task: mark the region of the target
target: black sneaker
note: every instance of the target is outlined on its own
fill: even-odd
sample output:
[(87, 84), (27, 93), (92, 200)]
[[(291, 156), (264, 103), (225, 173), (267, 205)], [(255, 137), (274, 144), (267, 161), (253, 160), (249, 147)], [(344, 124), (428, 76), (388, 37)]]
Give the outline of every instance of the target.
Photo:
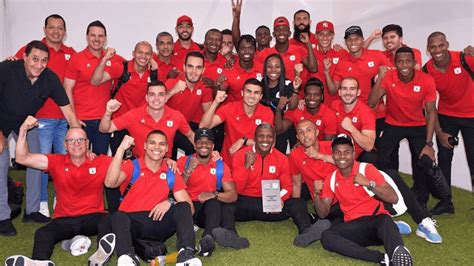
[(454, 214), (455, 212), (453, 204), (451, 201), (439, 201), (435, 206), (434, 208), (430, 210), (431, 214), (433, 215), (450, 214)]
[(326, 219), (321, 219), (323, 220), (319, 220), (304, 231), (303, 233), (296, 236), (293, 243), (296, 246), (301, 247), (305, 247), (318, 240), (320, 240), (322, 233), (328, 229), (329, 229), (330, 225), (331, 225), (330, 221)]
[(402, 246), (397, 246), (394, 251), (393, 256), (392, 254), (392, 259), (391, 261), (393, 266), (412, 266), (413, 264), (413, 260), (410, 253), (406, 247)]
[(181, 248), (178, 253), (176, 266), (202, 266), (202, 263), (200, 259), (195, 257), (194, 253), (194, 249), (189, 247), (185, 247), (187, 248)]
[(5, 236), (14, 236), (18, 233), (17, 232), (11, 221), (11, 219), (8, 219), (0, 221), (0, 235)]
[(210, 257), (215, 249), (216, 247), (215, 242), (212, 236), (210, 235), (205, 235), (201, 240), (199, 244), (198, 250), (199, 250), (198, 254), (199, 256)]
[(219, 227), (212, 230), (212, 234), (214, 238), (219, 245), (223, 247), (228, 247), (236, 249), (241, 249), (250, 247), (249, 246), (249, 241), (245, 238), (237, 236), (237, 234), (233, 231), (223, 228)]
[(24, 213), (22, 221), (25, 223), (41, 223), (43, 224), (48, 223), (52, 220), (51, 219), (50, 217), (47, 217), (42, 214), (38, 212), (34, 212), (29, 214)]

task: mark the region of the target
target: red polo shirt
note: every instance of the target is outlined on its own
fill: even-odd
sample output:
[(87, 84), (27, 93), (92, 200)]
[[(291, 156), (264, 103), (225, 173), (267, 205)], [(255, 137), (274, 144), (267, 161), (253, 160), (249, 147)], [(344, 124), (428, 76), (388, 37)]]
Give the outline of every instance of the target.
[[(330, 163), (326, 162), (322, 160), (313, 159), (306, 155), (304, 146), (299, 146), (291, 151), (289, 158), (290, 170), (291, 176), (293, 176), (301, 174), (302, 178), (307, 185), (310, 192), (311, 197), (314, 198), (314, 181), (319, 180), (325, 180), (327, 176), (336, 170), (336, 166)], [(331, 141), (319, 141), (319, 153), (326, 155), (332, 155)]]
[[(349, 117), (354, 125), (359, 131), (366, 130), (376, 130), (376, 122), (375, 115), (372, 109), (369, 107), (359, 99), (356, 104), (352, 111), (348, 113), (344, 110), (344, 105), (342, 101), (338, 100), (334, 102), (331, 107), (336, 113), (337, 121), (337, 134), (343, 133), (350, 136), (352, 135), (349, 132), (343, 129), (341, 125), (342, 121), (345, 117)], [(357, 143), (354, 143), (355, 147), (356, 157), (357, 158), (363, 150)]]
[[(105, 53), (103, 50), (101, 57), (95, 57), (87, 47), (82, 51), (74, 55), (73, 55), (65, 71), (64, 77), (76, 81), (75, 85), (73, 89), (73, 95), (76, 114), (80, 120), (90, 120), (101, 119), (105, 112), (106, 104), (110, 97), (112, 84), (112, 80), (96, 86), (90, 83), (94, 70), (100, 62)], [(106, 66), (110, 66), (115, 63), (119, 62), (121, 63), (124, 59), (118, 55), (114, 55), (114, 57), (106, 63)]]
[(287, 51), (283, 53), (279, 53), (275, 47), (265, 49), (259, 53), (256, 57), (256, 61), (263, 65), (267, 56), (278, 53), (282, 58), (285, 65), (286, 74), (286, 78), (290, 80), (294, 80), (295, 74), (294, 65), (297, 64), (302, 63), (303, 59), (308, 56), (308, 52), (305, 48), (295, 45), (290, 44)]
[(242, 92), (243, 86), (246, 80), (252, 78), (256, 78), (260, 80), (262, 79), (263, 67), (260, 63), (254, 62), (253, 67), (247, 71), (241, 67), (239, 61), (237, 60), (232, 68), (228, 69), (224, 69), (223, 75), (228, 79), (226, 81), (228, 98), (227, 102), (239, 101), (242, 100)]
[[(64, 73), (67, 65), (72, 55), (76, 53), (74, 49), (63, 44), (61, 46), (57, 52), (53, 47), (48, 47), (50, 53), (48, 62), (47, 67), (51, 69), (59, 78), (62, 83), (64, 80)], [(50, 98), (48, 98), (45, 103), (38, 111), (35, 116), (38, 118), (43, 118), (58, 119), (65, 118), (61, 110), (55, 102)], [(23, 59), (23, 55), (26, 49), (26, 46), (23, 46), (15, 55), (16, 58)], [(43, 37), (42, 42), (47, 45), (45, 37), (44, 39)]]
[(424, 106), (426, 102), (436, 102), (436, 92), (434, 80), (431, 76), (420, 71), (416, 70), (412, 81), (405, 83), (400, 80), (398, 76), (398, 71), (395, 69), (389, 71), (384, 78), (381, 85), (386, 91), (387, 99), (386, 117), (385, 122), (391, 125), (408, 127), (415, 126), (421, 126), (426, 125), (426, 119), (424, 115)]
[[(119, 210), (126, 212), (131, 212), (150, 211), (158, 204), (168, 199), (168, 195), (170, 191), (167, 179), (167, 174), (168, 167), (166, 163), (162, 162), (161, 168), (155, 173), (146, 166), (143, 158), (139, 158), (140, 174), (139, 176), (126, 195), (120, 205)], [(133, 162), (127, 159), (122, 166), (122, 171), (126, 174), (126, 178), (120, 186), (121, 193), (123, 193), (130, 182), (133, 171)], [(187, 188), (180, 174), (176, 171), (173, 192), (177, 192)]]
[(48, 168), (44, 171), (49, 173), (53, 177), (53, 181), (57, 198), (57, 202), (54, 213), (54, 218), (71, 217), (95, 213), (99, 213), (104, 212), (104, 181), (107, 170), (112, 158), (104, 155), (100, 155), (92, 160), (87, 159), (79, 166), (73, 164), (68, 154), (48, 154)]
[[(317, 45), (313, 50), (315, 54), (317, 60), (318, 68), (318, 72), (314, 73), (308, 73), (311, 75), (308, 77), (313, 77), (317, 78), (323, 82), (324, 86), (324, 102), (328, 107), (334, 101), (340, 98), (337, 93), (334, 95), (330, 95), (329, 91), (327, 87), (326, 78), (324, 72), (324, 59), (327, 58), (331, 61), (331, 65), (329, 71), (329, 75), (332, 77), (334, 74), (336, 67), (341, 60), (348, 59), (349, 55), (346, 49), (341, 49), (337, 51), (332, 48), (325, 52), (319, 49)], [(305, 91), (301, 90), (300, 94), (303, 99), (304, 96), (304, 92)]]
[[(354, 160), (352, 171), (348, 177), (343, 177), (339, 170), (336, 170), (334, 190), (333, 193), (330, 187), (330, 177), (332, 173), (325, 179), (325, 181), (322, 192), (320, 195), (321, 198), (329, 198), (333, 199), (335, 198), (339, 201), (340, 207), (344, 215), (344, 221), (348, 222), (364, 216), (371, 216), (379, 205), (380, 206), (377, 215), (384, 214), (389, 215), (389, 212), (384, 208), (384, 204), (380, 201), (368, 195), (363, 186), (357, 185), (354, 184), (354, 178), (358, 173), (360, 163)], [(385, 184), (385, 180), (381, 173), (371, 164), (368, 164), (365, 170), (365, 176), (370, 180), (375, 181), (378, 186)]]
[(167, 157), (170, 157), (173, 146), (173, 143), (176, 131), (179, 130), (184, 136), (191, 130), (184, 116), (179, 112), (169, 107), (165, 106), (163, 115), (157, 122), (148, 114), (146, 105), (128, 111), (128, 112), (123, 115), (112, 120), (118, 130), (127, 129), (129, 133), (135, 140), (135, 145), (133, 149), (133, 154), (137, 157), (143, 157), (144, 153), (144, 143), (149, 132), (156, 129), (163, 131), (167, 135), (168, 148)]
[(221, 154), (225, 162), (230, 162), (232, 157), (229, 152), (229, 148), (240, 138), (245, 137), (253, 139), (254, 137), (256, 127), (263, 122), (273, 125), (274, 115), (270, 108), (259, 104), (258, 103), (253, 114), (250, 118), (244, 111), (243, 100), (226, 104), (218, 109), (216, 113), (225, 125), (225, 135)]
[[(318, 42), (318, 40), (315, 34), (310, 32), (309, 34), (309, 38), (312, 45), (312, 48), (315, 48), (317, 46)], [(289, 38), (289, 43), (293, 45), (296, 45), (306, 49), (306, 44), (303, 43), (299, 41), (292, 38), (290, 40)]]
[[(382, 52), (387, 58), (391, 64), (391, 66), (396, 67), (394, 54), (390, 51), (388, 50), (386, 50)], [(420, 50), (416, 48), (410, 47), (413, 50), (415, 57), (416, 62), (421, 66), (423, 65), (422, 63), (422, 59)], [(407, 47), (406, 45), (402, 45), (403, 47)]]
[[(461, 64), (460, 61), (460, 51), (449, 51), (451, 59), (446, 72), (444, 73), (436, 69), (432, 59), (429, 60), (426, 65), (428, 73), (434, 78), (436, 84), (436, 88), (439, 94), (438, 111), (441, 115), (466, 118), (474, 118), (474, 83), (469, 74)], [(474, 70), (474, 56), (465, 56), (466, 61), (472, 70)]]
[[(216, 58), (213, 62), (209, 61), (207, 57), (205, 57), (204, 64), (205, 69), (202, 75), (204, 77), (205, 77), (209, 78), (215, 81), (223, 72), (227, 61), (225, 57), (219, 53), (218, 53)], [(203, 53), (204, 55), (204, 51), (200, 51)]]
[[(140, 78), (139, 73), (135, 71), (134, 66), (134, 59), (128, 61), (128, 73), (130, 73), (130, 78), (127, 82), (122, 84), (120, 88), (115, 97), (118, 101), (122, 103), (121, 107), (113, 115), (114, 118), (122, 115), (128, 111), (134, 108), (144, 105), (146, 102), (145, 98), (147, 91), (148, 82), (150, 82), (150, 71), (146, 70)], [(106, 67), (105, 70), (110, 76), (113, 79), (118, 79), (122, 76), (124, 67), (122, 62), (114, 62), (110, 67)]]
[[(381, 52), (377, 50), (370, 50), (364, 49), (360, 57), (356, 58), (350, 55), (347, 60), (341, 60), (337, 65), (333, 76), (332, 77), (334, 81), (342, 81), (345, 77), (350, 76), (357, 78), (361, 92), (359, 99), (367, 104), (370, 92), (374, 83), (372, 82), (374, 78), (378, 73), (379, 66), (391, 66), (391, 64), (385, 55)], [(382, 99), (376, 107), (376, 112), (377, 118), (381, 118), (385, 116), (385, 108)]]
[(288, 110), (284, 115), (284, 119), (287, 119), (294, 123), (295, 128), (300, 121), (305, 119), (310, 121), (314, 123), (319, 131), (318, 140), (323, 140), (325, 134), (337, 134), (337, 120), (335, 111), (330, 108), (325, 104), (321, 104), (318, 112), (313, 115), (307, 111), (307, 109), (302, 110), (298, 108), (292, 111)]
[(183, 67), (187, 53), (194, 51), (201, 51), (201, 49), (198, 44), (191, 40), (191, 45), (188, 50), (182, 46), (180, 40), (177, 40), (174, 45), (173, 56), (173, 62), (181, 72), (183, 71)]
[(288, 158), (283, 154), (274, 148), (263, 159), (260, 154), (256, 153), (256, 159), (250, 169), (245, 169), (245, 154), (247, 151), (251, 151), (255, 153), (255, 146), (250, 146), (242, 149), (237, 152), (232, 160), (233, 178), (236, 185), (237, 193), (241, 195), (253, 197), (262, 197), (262, 191), (261, 180), (280, 180), (280, 190), (286, 189), (288, 191), (282, 198), (283, 202), (292, 196), (292, 181), (290, 173)]
[[(169, 98), (166, 105), (182, 113), (188, 122), (194, 122), (199, 123), (202, 117), (203, 111), (202, 104), (207, 103), (211, 103), (213, 99), (212, 96), (212, 90), (204, 85), (201, 81), (198, 81), (192, 91), (188, 87), (182, 92), (176, 94)], [(171, 79), (167, 80), (165, 84), (167, 88), (167, 90), (171, 90), (176, 83), (180, 80), (184, 81), (185, 79), (184, 75), (180, 75), (177, 79)]]
[(170, 71), (174, 69), (175, 68), (182, 72), (182, 65), (178, 67), (173, 60), (172, 58), (170, 61), (170, 63), (167, 63), (159, 59), (159, 57), (157, 54), (153, 54), (153, 59), (157, 62), (158, 66), (158, 80), (164, 82), (168, 79), (167, 77)]
[[(215, 192), (217, 189), (216, 162), (211, 159), (207, 164), (199, 164), (194, 170), (186, 183), (187, 189), (186, 189), (190, 196), (193, 201), (199, 201), (198, 198), (199, 194), (203, 192)], [(222, 182), (233, 182), (230, 168), (224, 162), (224, 169), (222, 178)], [(177, 163), (182, 174), (185, 169), (185, 167), (188, 156), (184, 156), (179, 159)], [(196, 157), (195, 154), (190, 156)]]

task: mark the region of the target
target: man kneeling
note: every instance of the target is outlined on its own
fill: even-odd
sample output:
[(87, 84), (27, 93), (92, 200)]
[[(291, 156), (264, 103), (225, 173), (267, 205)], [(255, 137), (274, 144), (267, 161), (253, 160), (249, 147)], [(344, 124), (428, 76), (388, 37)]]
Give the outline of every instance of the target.
[[(360, 163), (354, 161), (354, 145), (351, 138), (345, 135), (340, 135), (332, 141), (332, 154), (337, 170), (323, 181), (319, 180), (314, 181), (315, 191), (314, 205), (319, 217), (326, 217), (329, 212), (333, 198), (337, 199), (344, 214), (344, 223), (332, 225), (330, 229), (324, 232), (321, 239), (321, 243), (326, 250), (357, 259), (388, 265), (412, 265), (412, 258), (409, 251), (405, 248), (397, 227), (382, 202), (372, 196), (376, 195), (380, 200), (395, 204), (398, 200), (397, 194), (391, 186), (386, 183), (382, 174), (372, 164), (367, 164), (365, 171), (359, 171)], [(370, 250), (365, 246), (384, 245), (386, 253), (385, 254), (375, 250)]]
[[(120, 187), (123, 198), (118, 211), (111, 215), (110, 223), (112, 231), (116, 236), (115, 250), (118, 257), (118, 265), (138, 265), (139, 261), (133, 249), (133, 240), (142, 239), (164, 242), (176, 232), (178, 255), (176, 265), (202, 265), (201, 261), (194, 256), (195, 237), (193, 227), (193, 206), (182, 178), (178, 173), (172, 173), (163, 159), (168, 150), (167, 137), (161, 130), (153, 130), (148, 135), (144, 145), (145, 155), (137, 161), (125, 161), (122, 165), (122, 159), (125, 151), (134, 145), (134, 139), (129, 136), (125, 136), (116, 153), (108, 169), (105, 181), (106, 186), (112, 188)], [(100, 246), (98, 251), (89, 258), (89, 265), (96, 265), (98, 259), (102, 264)], [(174, 179), (174, 185), (169, 184), (170, 179)], [(172, 193), (169, 192), (172, 186)]]

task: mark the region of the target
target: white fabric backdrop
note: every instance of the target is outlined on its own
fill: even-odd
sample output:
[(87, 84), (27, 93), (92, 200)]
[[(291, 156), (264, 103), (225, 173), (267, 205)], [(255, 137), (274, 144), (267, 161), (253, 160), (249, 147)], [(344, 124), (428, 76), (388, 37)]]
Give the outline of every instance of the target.
[[(67, 23), (68, 36), (66, 43), (79, 51), (85, 48), (85, 32), (87, 24), (96, 19), (101, 20), (107, 27), (109, 46), (116, 48), (118, 53), (127, 58), (131, 57), (131, 52), (136, 42), (146, 40), (153, 44), (157, 33), (163, 31), (168, 31), (176, 36), (174, 30), (176, 18), (185, 13), (193, 18), (195, 30), (193, 37), (195, 41), (202, 43), (205, 31), (210, 28), (230, 28), (232, 21), (230, 0), (170, 0), (162, 1), (142, 0), (138, 1), (94, 0), (57, 0), (53, 1), (39, 0), (0, 0), (0, 31), (1, 43), (0, 58), (14, 54), (20, 47), (33, 39), (40, 39), (43, 35), (44, 18), (50, 14), (57, 13), (63, 16)], [(429, 59), (425, 52), (426, 38), (432, 31), (441, 31), (446, 33), (452, 50), (458, 50), (473, 43), (473, 21), (474, 5), (472, 0), (445, 1), (437, 0), (401, 0), (397, 1), (377, 0), (352, 1), (346, 0), (320, 1), (316, 0), (244, 0), (241, 23), (241, 32), (253, 34), (256, 27), (262, 24), (271, 27), (274, 18), (283, 14), (291, 21), (294, 12), (299, 9), (307, 9), (312, 15), (312, 31), (319, 20), (329, 20), (334, 22), (336, 32), (335, 43), (343, 43), (343, 31), (350, 25), (360, 25), (367, 37), (373, 29), (392, 23), (400, 24), (404, 29), (404, 39), (408, 45), (419, 48), (422, 52), (424, 63)], [(453, 170), (453, 185), (471, 190), (471, 183), (462, 143), (455, 151)], [(402, 143), (400, 171), (411, 173), (409, 150), (406, 143)], [(381, 42), (377, 41), (371, 48), (382, 49)]]

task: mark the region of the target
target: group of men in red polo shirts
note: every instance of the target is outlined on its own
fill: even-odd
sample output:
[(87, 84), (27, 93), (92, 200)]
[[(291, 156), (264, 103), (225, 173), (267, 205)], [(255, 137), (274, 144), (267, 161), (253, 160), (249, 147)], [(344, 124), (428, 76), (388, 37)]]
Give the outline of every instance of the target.
[[(421, 52), (404, 44), (402, 27), (392, 24), (375, 31), (366, 41), (360, 26), (351, 26), (344, 31), (346, 49), (332, 43), (335, 33), (333, 24), (328, 21), (317, 22), (315, 34), (310, 32), (310, 14), (302, 9), (294, 14), (294, 36), (290, 39), (290, 22), (284, 17), (276, 18), (273, 25), (274, 48), (269, 46), (266, 26), (257, 27), (256, 38), (239, 33), (241, 2), (233, 6), (232, 35), (237, 54), (230, 54), (222, 47), (223, 33), (216, 29), (207, 30), (203, 45), (192, 41), (193, 21), (187, 16), (178, 17), (176, 24), (177, 42), (169, 32), (160, 32), (156, 38), (157, 54), (147, 41), (136, 43), (131, 60), (125, 60), (111, 48), (105, 49), (107, 30), (99, 20), (87, 26), (87, 47), (79, 53), (62, 44), (66, 24), (60, 15), (52, 15), (45, 19), (45, 43), (50, 52), (48, 65), (60, 78), (77, 117), (86, 128), (61, 131), (67, 155), (45, 155), (29, 153), (26, 143), (27, 131), (42, 124), (42, 119), (64, 121), (63, 117), (55, 115), (57, 107), (50, 99), (36, 115), (39, 119), (28, 117), (20, 128), (17, 160), (30, 167), (46, 171), (53, 177), (58, 203), (55, 208), (53, 221), (37, 231), (32, 259), (22, 256), (12, 256), (5, 262), (9, 265), (23, 265), (29, 263), (48, 263), (56, 242), (72, 238), (68, 249), (75, 250), (74, 235), (85, 235), (79, 240), (87, 244), (87, 236), (99, 234), (99, 248), (89, 259), (91, 265), (103, 265), (115, 249), (121, 265), (138, 264), (139, 245), (149, 238), (162, 242), (178, 231), (178, 264), (201, 265), (195, 256), (193, 221), (205, 230), (198, 246), (199, 256), (211, 256), (216, 244), (237, 249), (249, 247), (248, 240), (237, 234), (234, 221), (277, 221), (291, 217), (299, 230), (293, 244), (304, 247), (323, 237), (323, 247), (340, 254), (368, 261), (410, 265), (411, 257), (389, 216), (371, 221), (361, 241), (347, 233), (365, 227), (359, 218), (390, 214), (372, 196), (377, 195), (379, 200), (397, 203), (393, 190), (370, 163), (364, 173), (356, 160), (372, 163), (382, 170), (397, 169), (399, 141), (407, 137), (410, 145), (414, 181), (413, 192), (405, 190), (401, 194), (418, 202), (408, 204), (409, 212), (418, 224), (417, 235), (433, 243), (442, 243), (426, 208), (431, 186), (428, 168), (436, 161), (433, 140), (435, 132), (438, 140), (438, 162), (450, 185), (451, 162), (459, 131), (463, 134), (471, 176), (474, 171), (474, 94), (472, 76), (474, 49), (469, 46), (462, 52), (451, 52), (444, 32), (434, 32), (428, 37), (427, 48), (432, 58), (421, 71)], [(287, 109), (288, 98), (277, 95), (280, 103), (272, 109), (260, 103), (266, 89), (261, 81), (265, 59), (275, 53), (280, 55), (286, 71), (286, 79), (302, 79), (298, 108), (291, 110)], [(264, 212), (263, 191), (267, 180), (277, 180), (281, 204), (280, 212)], [(272, 147), (278, 134), (293, 127), (299, 142), (288, 157)], [(432, 210), (433, 214), (454, 213), (449, 187)], [(386, 254), (361, 247), (375, 243), (367, 239), (382, 227), (387, 231), (374, 242), (385, 244)], [(371, 41), (382, 36), (385, 52), (367, 49)], [(318, 218), (311, 219), (306, 206), (306, 199), (312, 199)], [(104, 214), (102, 190), (105, 183), (109, 214)], [(1, 235), (11, 235), (13, 224), (0, 227)], [(46, 32), (51, 23), (62, 24), (62, 31)], [(331, 174), (340, 186), (332, 189), (329, 179)], [(177, 147), (186, 154), (177, 163)], [(346, 197), (344, 190), (352, 191), (361, 197)], [(106, 157), (110, 142), (114, 159)], [(326, 216), (336, 225), (324, 234), (329, 225)], [(40, 130), (40, 142), (50, 136)], [(72, 197), (84, 198), (79, 207)], [(139, 159), (121, 161), (130, 154)], [(89, 143), (97, 157), (88, 153)], [(439, 103), (436, 109), (436, 90), (439, 94)], [(425, 160), (432, 162), (428, 167), (422, 165)], [(59, 42), (61, 46), (52, 46), (52, 40)], [(21, 49), (15, 57), (24, 58)], [(95, 192), (82, 195), (85, 190)]]

